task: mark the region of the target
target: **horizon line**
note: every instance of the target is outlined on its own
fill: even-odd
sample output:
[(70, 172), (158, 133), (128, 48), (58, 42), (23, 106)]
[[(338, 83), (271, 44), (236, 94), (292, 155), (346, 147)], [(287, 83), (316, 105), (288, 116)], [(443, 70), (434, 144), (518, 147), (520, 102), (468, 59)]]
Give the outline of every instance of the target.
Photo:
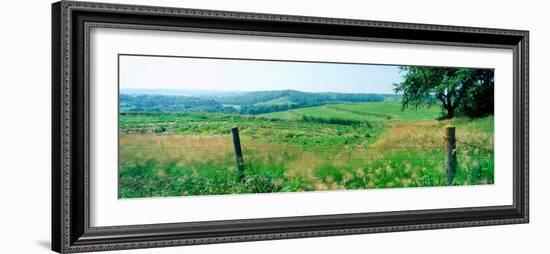
[(399, 93), (375, 92), (346, 92), (324, 91), (309, 91), (293, 89), (284, 89), (262, 90), (225, 90), (203, 89), (185, 89), (163, 88), (119, 88), (119, 94), (123, 90), (138, 90), (161, 91), (191, 91), (214, 92), (241, 92), (245, 93), (256, 92), (264, 92), (287, 91), (292, 91), (306, 93), (329, 93), (350, 94), (379, 94), (398, 95)]

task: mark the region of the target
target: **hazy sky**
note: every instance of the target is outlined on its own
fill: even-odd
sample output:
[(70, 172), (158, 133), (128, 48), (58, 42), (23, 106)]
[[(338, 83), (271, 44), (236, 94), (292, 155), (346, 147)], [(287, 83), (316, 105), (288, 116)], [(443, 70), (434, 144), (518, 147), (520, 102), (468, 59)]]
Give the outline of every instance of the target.
[(242, 60), (216, 59), (207, 59), (172, 57), (127, 56), (123, 54), (120, 58), (120, 89), (168, 89), (201, 90), (244, 91), (279, 90), (288, 89), (313, 92), (385, 93), (392, 93), (393, 83), (398, 83), (402, 79), (397, 66), (393, 66), (358, 64), (342, 64)]

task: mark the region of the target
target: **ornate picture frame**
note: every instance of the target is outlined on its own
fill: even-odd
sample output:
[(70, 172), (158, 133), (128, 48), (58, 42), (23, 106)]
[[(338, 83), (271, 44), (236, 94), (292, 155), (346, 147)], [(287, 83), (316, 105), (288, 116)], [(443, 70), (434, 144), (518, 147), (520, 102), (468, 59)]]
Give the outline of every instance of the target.
[[(189, 9), (115, 4), (63, 1), (52, 4), (52, 249), (57, 252), (66, 253), (143, 248), (311, 237), (464, 227), (525, 223), (529, 221), (529, 32), (514, 30), (342, 19)], [(156, 31), (193, 32), (296, 38), (323, 39), (342, 41), (393, 43), (434, 46), (453, 46), (477, 48), (491, 48), (511, 50), (513, 55), (513, 190), (512, 205), (504, 205), (394, 211), (257, 218), (166, 223), (102, 226), (97, 227), (90, 224), (91, 209), (93, 205), (90, 189), (90, 112), (92, 108), (90, 102), (90, 46), (89, 33), (92, 28), (105, 28)]]

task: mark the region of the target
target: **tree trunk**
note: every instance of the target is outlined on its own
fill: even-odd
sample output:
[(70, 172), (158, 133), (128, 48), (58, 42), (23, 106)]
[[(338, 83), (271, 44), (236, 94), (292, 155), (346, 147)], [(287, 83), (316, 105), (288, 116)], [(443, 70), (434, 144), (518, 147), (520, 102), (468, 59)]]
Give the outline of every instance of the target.
[(442, 103), (442, 106), (446, 112), (446, 113), (444, 116), (445, 119), (449, 119), (454, 117), (454, 113), (455, 109), (451, 103), (450, 99), (451, 98), (447, 97), (440, 96), (439, 99)]
[(446, 107), (445, 108), (447, 112), (446, 117), (446, 119), (450, 119), (454, 117), (454, 111), (455, 111), (454, 107), (450, 106)]

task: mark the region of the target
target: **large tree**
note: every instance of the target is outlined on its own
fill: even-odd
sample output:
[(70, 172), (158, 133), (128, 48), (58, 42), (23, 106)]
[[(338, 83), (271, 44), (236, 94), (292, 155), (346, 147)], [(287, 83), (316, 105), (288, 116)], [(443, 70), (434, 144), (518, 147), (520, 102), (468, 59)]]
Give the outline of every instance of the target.
[(493, 104), (494, 78), (493, 70), (485, 69), (456, 68), (440, 67), (429, 67), (403, 66), (401, 69), (403, 73), (403, 81), (395, 85), (395, 92), (403, 94), (402, 101), (403, 108), (411, 107), (415, 108), (422, 105), (431, 105), (439, 103), (442, 108), (442, 118), (446, 119), (454, 117), (458, 115), (471, 116), (479, 116), (493, 114), (494, 106)]

